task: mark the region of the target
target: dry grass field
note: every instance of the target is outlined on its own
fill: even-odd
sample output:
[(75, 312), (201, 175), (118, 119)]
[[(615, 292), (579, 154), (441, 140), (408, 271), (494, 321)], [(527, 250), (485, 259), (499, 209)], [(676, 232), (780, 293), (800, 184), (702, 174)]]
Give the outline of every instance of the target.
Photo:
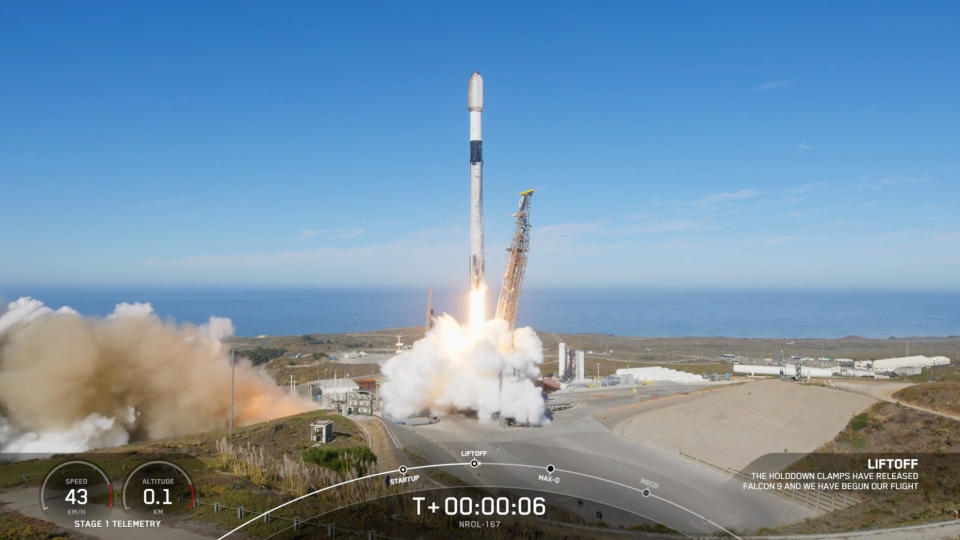
[(904, 402), (947, 414), (960, 415), (960, 382), (937, 382), (935, 383), (921, 383), (903, 389), (893, 394), (894, 398)]
[[(960, 504), (960, 471), (956, 466), (960, 461), (960, 444), (960, 422), (887, 402), (879, 402), (860, 414), (853, 416), (847, 426), (831, 441), (819, 448), (817, 452), (848, 454), (853, 455), (871, 453), (898, 456), (920, 454), (921, 462), (928, 461), (927, 466), (920, 469), (920, 489), (916, 491), (882, 492), (867, 492), (862, 503), (770, 532), (787, 534), (836, 532), (910, 525), (924, 522), (951, 519), (954, 511)], [(816, 460), (806, 458), (792, 466), (791, 470), (817, 470), (806, 468)]]

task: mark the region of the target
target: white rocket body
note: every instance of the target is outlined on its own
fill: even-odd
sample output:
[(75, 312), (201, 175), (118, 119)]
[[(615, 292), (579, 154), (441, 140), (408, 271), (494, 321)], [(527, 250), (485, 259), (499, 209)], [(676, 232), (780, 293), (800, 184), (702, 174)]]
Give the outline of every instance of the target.
[(479, 72), (474, 72), (471, 76), (468, 83), (468, 108), (470, 116), (470, 255), (470, 285), (472, 290), (478, 289), (485, 284), (485, 269), (483, 236), (482, 185), (482, 115), (484, 96), (483, 80)]

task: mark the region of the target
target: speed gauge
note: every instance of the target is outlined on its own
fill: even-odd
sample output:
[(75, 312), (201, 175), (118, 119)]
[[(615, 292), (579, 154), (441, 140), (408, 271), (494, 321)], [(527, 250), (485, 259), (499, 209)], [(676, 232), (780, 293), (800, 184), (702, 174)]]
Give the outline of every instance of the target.
[(44, 479), (40, 491), (41, 508), (45, 512), (78, 519), (94, 520), (103, 518), (110, 514), (113, 503), (113, 491), (111, 482), (105, 472), (97, 466), (89, 462), (80, 460), (72, 460), (61, 463), (52, 469)]

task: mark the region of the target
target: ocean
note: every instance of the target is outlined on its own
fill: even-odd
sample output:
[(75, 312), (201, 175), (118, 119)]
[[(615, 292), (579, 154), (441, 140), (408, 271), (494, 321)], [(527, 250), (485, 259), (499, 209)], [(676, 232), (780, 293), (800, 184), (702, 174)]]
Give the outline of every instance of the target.
[[(733, 290), (729, 289), (529, 289), (522, 293), (517, 325), (532, 326), (539, 331), (566, 333), (591, 333), (651, 337), (710, 336), (773, 338), (828, 338), (854, 335), (873, 338), (960, 335), (960, 291)], [(241, 336), (355, 332), (424, 325), (427, 289), (397, 288), (304, 288), (48, 286), (0, 286), (0, 297), (4, 302), (29, 295), (54, 308), (67, 305), (86, 315), (105, 316), (119, 302), (150, 302), (158, 315), (165, 319), (203, 323), (211, 316), (230, 317)], [(435, 291), (434, 306), (437, 313), (446, 311), (461, 319), (466, 311), (464, 291)], [(491, 291), (489, 314), (497, 291)]]

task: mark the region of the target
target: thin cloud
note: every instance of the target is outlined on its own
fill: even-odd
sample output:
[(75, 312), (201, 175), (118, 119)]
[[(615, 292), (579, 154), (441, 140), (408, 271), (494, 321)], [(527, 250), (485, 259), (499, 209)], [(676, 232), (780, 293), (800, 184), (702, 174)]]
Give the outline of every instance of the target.
[(774, 89), (781, 88), (794, 84), (794, 81), (790, 80), (777, 80), (758, 85), (752, 89), (755, 92), (759, 92), (766, 91)]
[(694, 229), (698, 227), (697, 223), (691, 220), (669, 220), (645, 225), (637, 229), (636, 232), (649, 233), (686, 231)]
[(361, 228), (356, 228), (352, 229), (319, 230), (309, 229), (304, 229), (297, 238), (300, 240), (304, 240), (318, 236), (322, 236), (329, 239), (337, 240), (355, 238), (365, 234), (365, 230)]
[[(390, 279), (399, 277), (430, 276), (436, 279), (443, 275), (452, 274), (453, 268), (459, 266), (459, 246), (455, 240), (463, 235), (451, 236), (452, 228), (413, 232), (394, 240), (368, 243), (352, 242), (342, 245), (295, 250), (271, 251), (201, 253), (175, 257), (152, 257), (141, 261), (146, 266), (177, 270), (190, 273), (226, 269), (240, 273), (234, 275), (252, 275), (249, 269), (273, 268), (284, 275), (306, 280), (327, 279), (343, 282), (372, 282), (385, 279), (380, 262), (384, 260), (392, 261)], [(320, 263), (324, 270), (315, 275), (300, 273), (301, 264)], [(309, 266), (311, 272), (317, 268)], [(338, 264), (329, 264), (333, 260)]]
[(786, 188), (782, 191), (786, 194), (786, 201), (796, 204), (805, 201), (808, 195), (826, 183), (821, 181), (819, 182), (808, 183)]
[(708, 194), (694, 200), (691, 204), (698, 207), (707, 207), (728, 202), (737, 201), (754, 198), (760, 195), (760, 191), (753, 189), (742, 189), (734, 192), (724, 192)]
[(549, 251), (560, 250), (579, 249), (596, 244), (608, 247), (617, 242), (621, 243), (628, 239), (638, 240), (642, 237), (650, 235), (667, 235), (691, 230), (699, 228), (699, 224), (692, 220), (681, 219), (647, 220), (636, 222), (634, 217), (628, 216), (626, 218), (613, 220), (607, 219), (590, 222), (574, 222), (554, 224), (535, 229), (535, 241), (538, 247)]
[(826, 184), (826, 183), (822, 181), (807, 183), (787, 188), (785, 188), (784, 192), (791, 194), (805, 194), (810, 192), (817, 188)]
[[(736, 191), (708, 193), (691, 200), (673, 201), (657, 199), (652, 200), (645, 205), (651, 207), (678, 208), (694, 208), (701, 209), (726, 203), (744, 200), (754, 198), (760, 196), (762, 192), (755, 189), (741, 189)], [(635, 219), (642, 215), (635, 215)]]
[(868, 181), (864, 181), (846, 189), (849, 191), (877, 190), (889, 187), (901, 185), (908, 185), (922, 183), (929, 181), (929, 178), (922, 176), (890, 176)]
[(846, 226), (848, 226), (850, 222), (845, 219), (836, 219), (827, 221), (817, 222), (807, 226), (806, 228), (810, 230), (835, 229)]
[(803, 143), (801, 143), (797, 145), (797, 149), (801, 151), (809, 151), (813, 149), (813, 146), (809, 144)]
[(796, 242), (797, 238), (794, 236), (773, 236), (762, 239), (760, 243), (766, 246), (775, 246), (788, 244)]
[(876, 185), (883, 186), (887, 185), (902, 184), (912, 184), (917, 183), (924, 182), (928, 179), (921, 177), (900, 177), (896, 178), (883, 178), (876, 181)]
[(592, 234), (598, 234), (603, 232), (609, 224), (609, 222), (601, 222), (574, 222), (562, 223), (538, 227), (535, 233), (538, 237), (560, 238), (569, 237), (575, 237)]

